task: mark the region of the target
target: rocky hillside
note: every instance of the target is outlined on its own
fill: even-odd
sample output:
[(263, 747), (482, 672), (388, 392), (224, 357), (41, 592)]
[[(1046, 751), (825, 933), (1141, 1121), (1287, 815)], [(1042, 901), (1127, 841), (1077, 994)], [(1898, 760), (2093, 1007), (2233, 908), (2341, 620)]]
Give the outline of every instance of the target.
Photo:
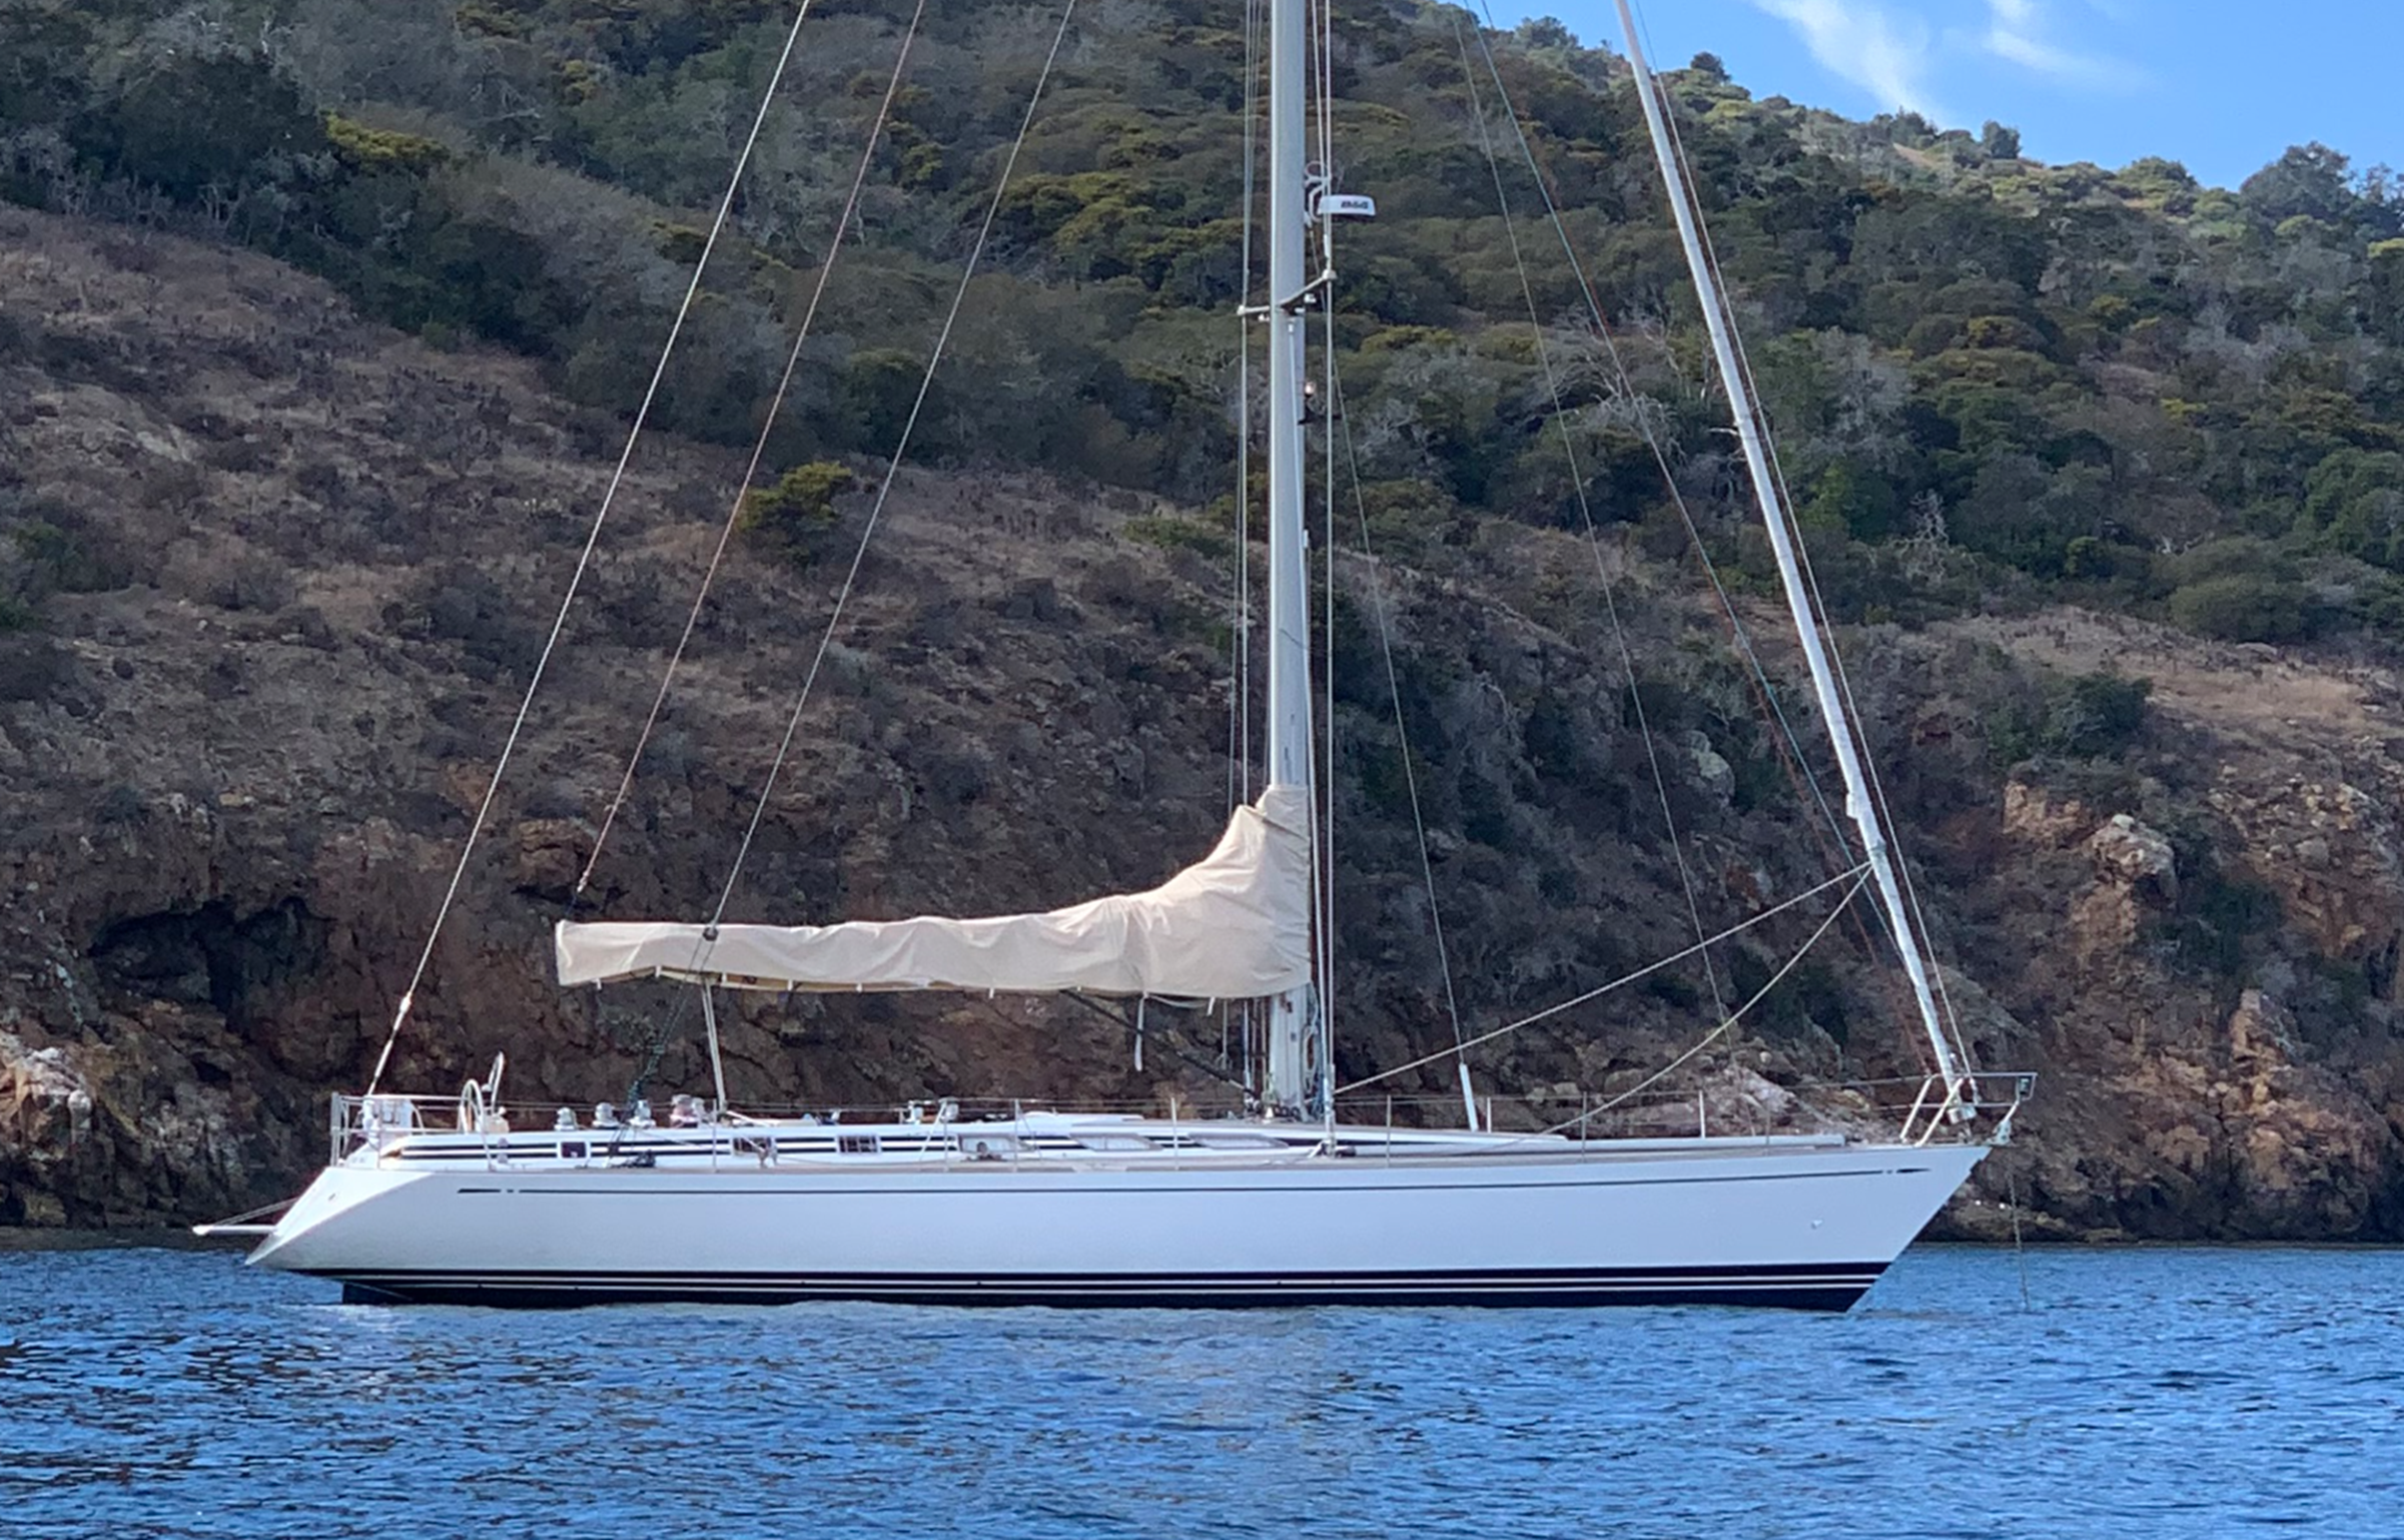
[[(365, 1079), (616, 454), (619, 422), (562, 403), (521, 358), (427, 345), (363, 320), (329, 288), (255, 254), (46, 214), (0, 210), (0, 495), (10, 590), (37, 598), (0, 642), (0, 1222), (93, 1224), (201, 1217), (284, 1194), (322, 1157), (323, 1097)], [(2404, 1238), (2404, 1046), (2395, 1029), (2404, 910), (2404, 699), (2386, 668), (2337, 650), (2209, 643), (2145, 622), (2063, 608), (1855, 629), (1844, 640), (1981, 1060), (2039, 1072), (2039, 1096), (1956, 1222), (1992, 1233), (2008, 1183), (2046, 1234)], [(1346, 556), (1337, 580), (1339, 1066), (1352, 1077), (1450, 1041), (1374, 617), (1391, 612), (1401, 708), (1430, 821), (1438, 902), (1472, 1031), (1588, 988), (1692, 936), (1634, 706), (1644, 704), (1705, 925), (1714, 929), (1821, 880), (1830, 854), (1696, 584), (1619, 533), (1604, 545), (1638, 661), (1632, 693), (1600, 614), (1593, 552), (1567, 533), (1489, 520), (1448, 541), (1443, 575)], [(975, 467), (903, 475), (736, 900), (737, 918), (968, 912), (1050, 904), (1156, 880), (1207, 845), (1225, 807), (1228, 530), (1194, 508)], [(719, 885), (864, 514), (856, 492), (809, 542), (739, 541), (585, 903), (570, 894), (740, 470), (724, 449), (646, 439), (396, 1061), (401, 1083), (440, 1090), (508, 1050), (516, 1099), (582, 1103), (617, 1095), (658, 1044), (654, 1092), (696, 1087), (705, 1072), (665, 993), (563, 994), (546, 983), (546, 929), (560, 915), (689, 912)], [(1219, 1040), (1216, 1021), (1192, 1023), (1133, 1072), (1122, 1027), (1073, 1005), (871, 998), (742, 1003), (728, 1035), (737, 1097), (831, 1105), (953, 1092), (1140, 1100), (1202, 1097)], [(1918, 1072), (1898, 1004), (1858, 930), (1838, 930), (1729, 1042), (1660, 1092), (1719, 1121), (1794, 1119), (1794, 1099), (1860, 1115), (1822, 1082)], [(1481, 1087), (1567, 1094), (1632, 1086), (1706, 1029), (1713, 988), (1742, 999), (1810, 932), (1809, 916), (1479, 1053)], [(1443, 1095), (1441, 1067), (1401, 1083), (1405, 1095)]]

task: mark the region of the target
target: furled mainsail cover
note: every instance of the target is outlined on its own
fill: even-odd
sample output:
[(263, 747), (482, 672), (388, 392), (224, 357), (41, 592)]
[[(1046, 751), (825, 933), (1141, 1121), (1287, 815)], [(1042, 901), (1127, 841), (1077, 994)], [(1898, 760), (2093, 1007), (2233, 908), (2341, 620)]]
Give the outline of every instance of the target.
[(768, 990), (922, 990), (1097, 993), (1227, 999), (1269, 996), (1299, 987), (1308, 979), (1310, 861), (1305, 798), (1297, 786), (1270, 786), (1255, 805), (1237, 808), (1215, 850), (1147, 893), (1110, 896), (1046, 913), (975, 919), (932, 917), (811, 927), (721, 925), (711, 941), (700, 925), (667, 923), (560, 923), (555, 934), (557, 973), (563, 985), (665, 977)]

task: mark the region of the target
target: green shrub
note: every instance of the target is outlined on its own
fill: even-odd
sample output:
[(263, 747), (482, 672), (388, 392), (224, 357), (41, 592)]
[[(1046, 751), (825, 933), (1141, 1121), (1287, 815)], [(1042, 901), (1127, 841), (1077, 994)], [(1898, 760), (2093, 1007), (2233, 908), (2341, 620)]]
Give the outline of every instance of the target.
[(1229, 559), (1234, 553), (1234, 543), (1231, 530), (1212, 526), (1193, 518), (1162, 514), (1128, 518), (1121, 530), (1129, 538), (1170, 550), (1187, 550), (1215, 561)]
[(922, 456), (934, 446), (926, 441), (925, 428), (943, 419), (945, 408), (940, 379), (932, 385), (927, 384), (927, 360), (919, 354), (890, 347), (859, 350), (843, 365), (835, 385), (835, 405), (849, 441), (863, 452), (884, 456), (893, 454), (925, 388), (926, 404), (919, 412), (920, 440), (917, 447)]
[(23, 561), (39, 576), (40, 585), (47, 591), (84, 592), (103, 591), (124, 585), (124, 574), (111, 570), (111, 564), (90, 550), (71, 533), (48, 520), (33, 519), (10, 530), (10, 537)]
[(2274, 891), (2246, 877), (2225, 872), (2208, 836), (2191, 829), (2170, 830), (2179, 881), (2177, 904), (2147, 927), (2149, 939), (2172, 950), (2181, 958), (2231, 980), (2245, 976), (2250, 950), (2277, 929), (2284, 919), (2283, 903)]
[(174, 54), (126, 79), (114, 95), (77, 120), (70, 135), (81, 156), (105, 174), (158, 189), (177, 201), (195, 200), (212, 188), (226, 194), (281, 180), (296, 158), (323, 151), (327, 143), (327, 126), (305, 103), (298, 86), (263, 55), (230, 52)]
[(660, 221), (653, 221), (650, 228), (660, 254), (665, 260), (681, 269), (689, 269), (697, 265), (708, 246), (708, 232), (697, 228)]
[(2167, 600), (2170, 619), (2183, 629), (2220, 640), (2244, 642), (2282, 642), (2307, 638), (2318, 630), (2311, 595), (2302, 583), (2272, 571), (2213, 576), (2176, 588)]
[(405, 133), (377, 129), (330, 112), (323, 120), (327, 140), (345, 166), (357, 172), (394, 171), (421, 176), (450, 160), (450, 151), (438, 141)]
[(775, 484), (747, 492), (737, 527), (805, 561), (813, 556), (816, 538), (833, 526), (837, 517), (833, 499), (858, 485), (858, 479), (849, 468), (836, 461), (814, 460), (788, 469)]
[(2073, 677), (2058, 697), (2048, 725), (2061, 752), (2084, 757), (2114, 756), (2130, 745), (2141, 731), (2152, 686), (2150, 679), (2124, 677), (2108, 670)]
[(2004, 766), (2039, 757), (2089, 759), (2116, 758), (2133, 745), (2143, 730), (2152, 683), (2148, 678), (2130, 678), (2108, 670), (2047, 680), (2040, 690), (2015, 692), (1994, 710), (1986, 725), (1991, 758)]

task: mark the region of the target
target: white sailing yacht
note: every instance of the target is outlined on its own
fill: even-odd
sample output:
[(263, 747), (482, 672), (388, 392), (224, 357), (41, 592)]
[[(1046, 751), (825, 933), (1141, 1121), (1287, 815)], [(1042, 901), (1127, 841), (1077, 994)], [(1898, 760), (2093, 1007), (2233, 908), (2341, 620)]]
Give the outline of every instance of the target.
[(1871, 887), (1904, 961), (1936, 1068), (1895, 1135), (1600, 1137), (1586, 1115), (1543, 1132), (1498, 1132), (1464, 1094), (1464, 1128), (1434, 1131), (1336, 1119), (1313, 894), (1317, 861), (1302, 500), (1302, 378), (1306, 312), (1327, 294), (1327, 223), (1367, 202), (1333, 197), (1305, 163), (1305, 0), (1270, 0), (1269, 104), (1268, 404), (1268, 784), (1204, 858), (1157, 888), (1042, 914), (785, 927), (710, 923), (561, 923), (554, 947), (562, 986), (665, 979), (697, 986), (716, 1067), (715, 990), (1076, 992), (1146, 1001), (1265, 1001), (1265, 1095), (1244, 1117), (1107, 1116), (1017, 1108), (974, 1117), (949, 1100), (870, 1121), (744, 1116), (725, 1103), (682, 1098), (664, 1125), (643, 1106), (556, 1112), (544, 1129), (511, 1127), (496, 1059), (490, 1078), (438, 1099), (383, 1093), (334, 1098), (331, 1164), (274, 1222), (203, 1227), (261, 1236), (253, 1262), (342, 1281), (352, 1298), (538, 1305), (658, 1299), (1178, 1305), (1742, 1303), (1842, 1309), (1860, 1297), (2007, 1131), (2025, 1080), (1973, 1074), (1947, 1025), (1810, 599), (1654, 82), (1621, 0), (1637, 84), (1862, 845), (1843, 900)]

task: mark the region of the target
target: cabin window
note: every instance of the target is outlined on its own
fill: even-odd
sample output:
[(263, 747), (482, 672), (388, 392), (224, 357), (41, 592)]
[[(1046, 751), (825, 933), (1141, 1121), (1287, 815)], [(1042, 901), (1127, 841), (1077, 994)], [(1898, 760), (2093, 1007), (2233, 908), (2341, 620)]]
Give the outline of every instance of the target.
[(837, 1144), (838, 1153), (845, 1155), (873, 1155), (879, 1152), (879, 1138), (872, 1135), (844, 1135), (838, 1137)]
[(1150, 1151), (1157, 1148), (1153, 1141), (1139, 1136), (1114, 1134), (1110, 1135), (1079, 1135), (1078, 1144), (1085, 1150), (1104, 1153), (1125, 1153)]
[(558, 1155), (564, 1159), (582, 1159), (587, 1157), (588, 1148), (585, 1142), (562, 1142), (558, 1148)]

